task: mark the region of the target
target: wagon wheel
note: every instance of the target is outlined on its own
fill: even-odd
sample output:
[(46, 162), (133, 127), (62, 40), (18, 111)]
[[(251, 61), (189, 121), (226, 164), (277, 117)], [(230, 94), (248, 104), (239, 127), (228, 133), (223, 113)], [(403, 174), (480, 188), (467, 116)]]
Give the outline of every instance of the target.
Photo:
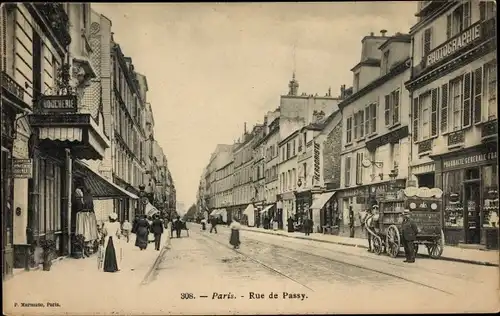
[(381, 254), (383, 249), (382, 240), (379, 236), (374, 236), (372, 237), (372, 241), (373, 249), (375, 254), (379, 255)]
[(400, 246), (401, 245), (400, 240), (400, 236), (398, 228), (394, 225), (392, 225), (388, 227), (387, 232), (386, 245), (387, 243), (387, 251), (390, 256), (394, 258), (396, 258), (399, 252)]
[(442, 230), (439, 238), (437, 238), (433, 244), (427, 246), (428, 252), (430, 257), (434, 259), (436, 259), (440, 258), (443, 252), (444, 248), (444, 234)]

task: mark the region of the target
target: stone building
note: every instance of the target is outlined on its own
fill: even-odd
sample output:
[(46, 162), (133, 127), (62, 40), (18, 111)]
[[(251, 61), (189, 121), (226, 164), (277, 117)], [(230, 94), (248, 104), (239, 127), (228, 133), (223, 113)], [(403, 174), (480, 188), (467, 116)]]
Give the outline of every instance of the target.
[(409, 95), (403, 84), (410, 77), (410, 63), (411, 39), (409, 35), (398, 33), (392, 36), (386, 36), (386, 31), (382, 29), (380, 37), (373, 34), (362, 39), (362, 50), (360, 62), (353, 68), (353, 93), (339, 104), (343, 119), (343, 125), (341, 156), (341, 183), (337, 193), (338, 207), (342, 210), (343, 226), (348, 227), (351, 213), (356, 228), (360, 226), (359, 212), (367, 209), (379, 199), (380, 195), (396, 186), (404, 187), (407, 180), (410, 148), (409, 141)]
[(498, 124), (497, 113), (496, 4), (492, 1), (475, 1), (419, 1), (417, 11), (418, 21), (411, 29), (413, 65), (411, 77), (406, 83), (412, 102), (411, 118), (412, 122), (411, 171), (412, 179), (420, 186), (442, 188), (444, 192), (443, 201), (443, 228), (446, 243), (454, 245), (463, 243), (482, 248), (498, 248), (498, 183), (497, 134)]

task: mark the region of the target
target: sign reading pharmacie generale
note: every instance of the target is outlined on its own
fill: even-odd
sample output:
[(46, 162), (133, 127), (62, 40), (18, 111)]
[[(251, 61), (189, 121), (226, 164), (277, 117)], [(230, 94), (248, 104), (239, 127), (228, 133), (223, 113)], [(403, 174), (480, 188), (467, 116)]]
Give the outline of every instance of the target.
[(439, 46), (433, 50), (427, 55), (426, 60), (425, 67), (429, 67), (439, 62), (461, 50), (466, 47), (470, 46), (476, 41), (481, 38), (481, 23), (479, 22), (472, 25), (464, 31), (453, 37), (446, 42)]
[(488, 161), (496, 161), (497, 157), (497, 152), (495, 151), (485, 153), (477, 153), (457, 158), (452, 158), (448, 160), (443, 160), (443, 169), (448, 169), (460, 167), (464, 167)]

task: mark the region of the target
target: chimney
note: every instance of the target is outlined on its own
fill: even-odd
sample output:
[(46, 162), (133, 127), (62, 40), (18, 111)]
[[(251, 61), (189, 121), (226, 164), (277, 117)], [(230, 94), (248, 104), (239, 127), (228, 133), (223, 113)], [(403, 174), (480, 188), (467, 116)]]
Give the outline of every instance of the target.
[(324, 111), (318, 111), (314, 110), (313, 113), (313, 123), (317, 123), (321, 121), (325, 116), (325, 115)]
[(385, 37), (385, 35), (387, 32), (388, 31), (384, 29), (380, 31), (382, 37)]
[(345, 85), (343, 85), (345, 84), (341, 85), (340, 90), (340, 95), (341, 99), (344, 99), (345, 95)]
[(264, 117), (264, 125), (267, 125), (268, 121), (268, 117), (266, 114)]
[(374, 32), (370, 32), (370, 36), (374, 36)]
[(248, 134), (247, 133), (247, 124), (248, 123), (244, 122), (244, 135)]

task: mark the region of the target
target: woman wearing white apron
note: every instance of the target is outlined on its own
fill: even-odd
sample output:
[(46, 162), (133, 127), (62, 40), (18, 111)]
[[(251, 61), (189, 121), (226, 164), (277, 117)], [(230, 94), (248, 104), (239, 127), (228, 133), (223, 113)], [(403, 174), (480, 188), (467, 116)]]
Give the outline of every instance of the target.
[(122, 257), (122, 250), (120, 245), (120, 241), (121, 233), (120, 224), (117, 220), (118, 217), (116, 213), (111, 213), (109, 216), (109, 222), (105, 222), (103, 227), (104, 241), (104, 255), (103, 272), (115, 272), (120, 270), (120, 266)]

